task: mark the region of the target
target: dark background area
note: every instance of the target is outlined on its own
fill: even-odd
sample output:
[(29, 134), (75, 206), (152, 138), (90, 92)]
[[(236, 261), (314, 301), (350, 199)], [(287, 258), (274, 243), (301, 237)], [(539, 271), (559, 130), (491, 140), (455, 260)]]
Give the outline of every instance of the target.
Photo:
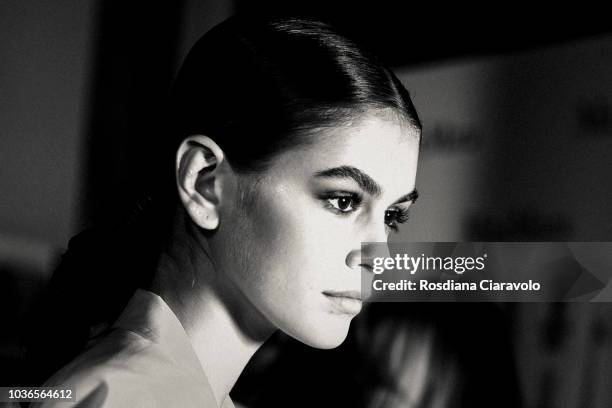
[(289, 3), (281, 1), (263, 1), (256, 4), (246, 1), (237, 1), (236, 6), (239, 11), (258, 12), (267, 10), (271, 12), (312, 15), (331, 21), (374, 50), (390, 65), (400, 66), (447, 60), (452, 58), (510, 52), (609, 32), (611, 28), (610, 22), (603, 18), (604, 8), (574, 7), (557, 7), (554, 11), (547, 8), (538, 9), (534, 4), (515, 2), (497, 2), (491, 5), (449, 4), (434, 2), (382, 1), (378, 2), (326, 1), (317, 0), (313, 1), (297, 1)]

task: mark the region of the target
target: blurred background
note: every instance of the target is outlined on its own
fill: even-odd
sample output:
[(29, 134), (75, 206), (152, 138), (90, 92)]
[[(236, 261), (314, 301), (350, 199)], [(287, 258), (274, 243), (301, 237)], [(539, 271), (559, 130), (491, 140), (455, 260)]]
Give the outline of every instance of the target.
[[(295, 1), (290, 6), (273, 0), (254, 4), (241, 0), (184, 0), (157, 2), (3, 0), (0, 4), (0, 317), (0, 385), (11, 385), (24, 351), (19, 341), (29, 308), (42, 290), (70, 237), (84, 228), (113, 220), (133, 197), (149, 163), (138, 160), (164, 114), (163, 102), (183, 57), (201, 34), (233, 13), (269, 9), (323, 17), (341, 27), (388, 62), (411, 93), (425, 127), (417, 185), (421, 195), (402, 239), (417, 241), (612, 241), (612, 26), (601, 9), (558, 10), (554, 16), (517, 3), (497, 3), (490, 9), (449, 8), (383, 1), (363, 3), (347, 2)], [(303, 386), (314, 362), (340, 358), (339, 366), (398, 338), (406, 347), (407, 368), (418, 366), (414, 356), (448, 356), (447, 361), (457, 361), (451, 370), (431, 357), (412, 378), (414, 401), (406, 405), (386, 403), (379, 406), (460, 406), (425, 398), (426, 389), (438, 390), (440, 395), (482, 399), (470, 405), (545, 407), (612, 407), (612, 308), (606, 304), (432, 305), (381, 305), (370, 314), (397, 317), (413, 336), (411, 341), (391, 332), (377, 344), (364, 345), (358, 331), (384, 332), (385, 318), (373, 322), (366, 314), (357, 322), (344, 349), (316, 354), (279, 335), (259, 354), (235, 390), (235, 399), (249, 406), (271, 406), (274, 393), (261, 380), (286, 381), (285, 367), (302, 369), (293, 379)], [(505, 403), (489, 401), (495, 394), (486, 387), (507, 396)], [(451, 372), (445, 384), (434, 381), (440, 372)], [(469, 331), (452, 324), (458, 320), (470, 325)], [(372, 361), (384, 361), (385, 355), (373, 355)], [(366, 374), (359, 376), (360, 385), (369, 380)], [(403, 378), (395, 366), (393, 378)]]

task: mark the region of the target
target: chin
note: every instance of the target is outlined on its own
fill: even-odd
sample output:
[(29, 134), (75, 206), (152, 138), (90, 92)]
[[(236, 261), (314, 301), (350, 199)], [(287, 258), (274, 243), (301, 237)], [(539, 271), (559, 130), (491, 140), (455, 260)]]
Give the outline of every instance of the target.
[(300, 333), (290, 334), (289, 335), (299, 341), (314, 348), (323, 349), (332, 349), (341, 345), (347, 337), (351, 319), (350, 317), (342, 316), (343, 317), (333, 316), (331, 320), (324, 323), (313, 324), (310, 328), (307, 328)]

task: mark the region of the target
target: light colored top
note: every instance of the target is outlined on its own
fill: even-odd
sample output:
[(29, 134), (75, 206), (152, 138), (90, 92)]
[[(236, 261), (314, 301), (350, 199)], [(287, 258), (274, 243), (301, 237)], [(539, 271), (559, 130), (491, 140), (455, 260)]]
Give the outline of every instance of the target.
[[(210, 385), (185, 330), (176, 316), (162, 298), (151, 292), (138, 289), (108, 335), (103, 337), (47, 381), (45, 386), (71, 388), (76, 395), (76, 402), (69, 404), (65, 402), (44, 402), (41, 407), (77, 407), (81, 408), (116, 407), (181, 407), (218, 408)], [(228, 396), (222, 404), (221, 408), (235, 408)]]

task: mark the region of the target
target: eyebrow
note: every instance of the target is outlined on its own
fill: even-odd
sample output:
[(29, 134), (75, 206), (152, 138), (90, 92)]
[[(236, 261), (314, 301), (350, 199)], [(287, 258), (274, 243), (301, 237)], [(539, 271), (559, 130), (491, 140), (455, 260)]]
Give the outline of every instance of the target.
[[(375, 196), (379, 196), (382, 192), (382, 187), (373, 179), (369, 175), (357, 168), (350, 166), (341, 166), (337, 167), (316, 172), (314, 177), (327, 178), (349, 178), (354, 180), (359, 186), (363, 190), (369, 194)], [(418, 197), (418, 193), (416, 189), (411, 192), (401, 197), (393, 203), (396, 204), (407, 201), (415, 202)]]
[(401, 197), (396, 201), (393, 203), (396, 204), (408, 201), (412, 202), (414, 204), (420, 195), (416, 189), (411, 192)]

